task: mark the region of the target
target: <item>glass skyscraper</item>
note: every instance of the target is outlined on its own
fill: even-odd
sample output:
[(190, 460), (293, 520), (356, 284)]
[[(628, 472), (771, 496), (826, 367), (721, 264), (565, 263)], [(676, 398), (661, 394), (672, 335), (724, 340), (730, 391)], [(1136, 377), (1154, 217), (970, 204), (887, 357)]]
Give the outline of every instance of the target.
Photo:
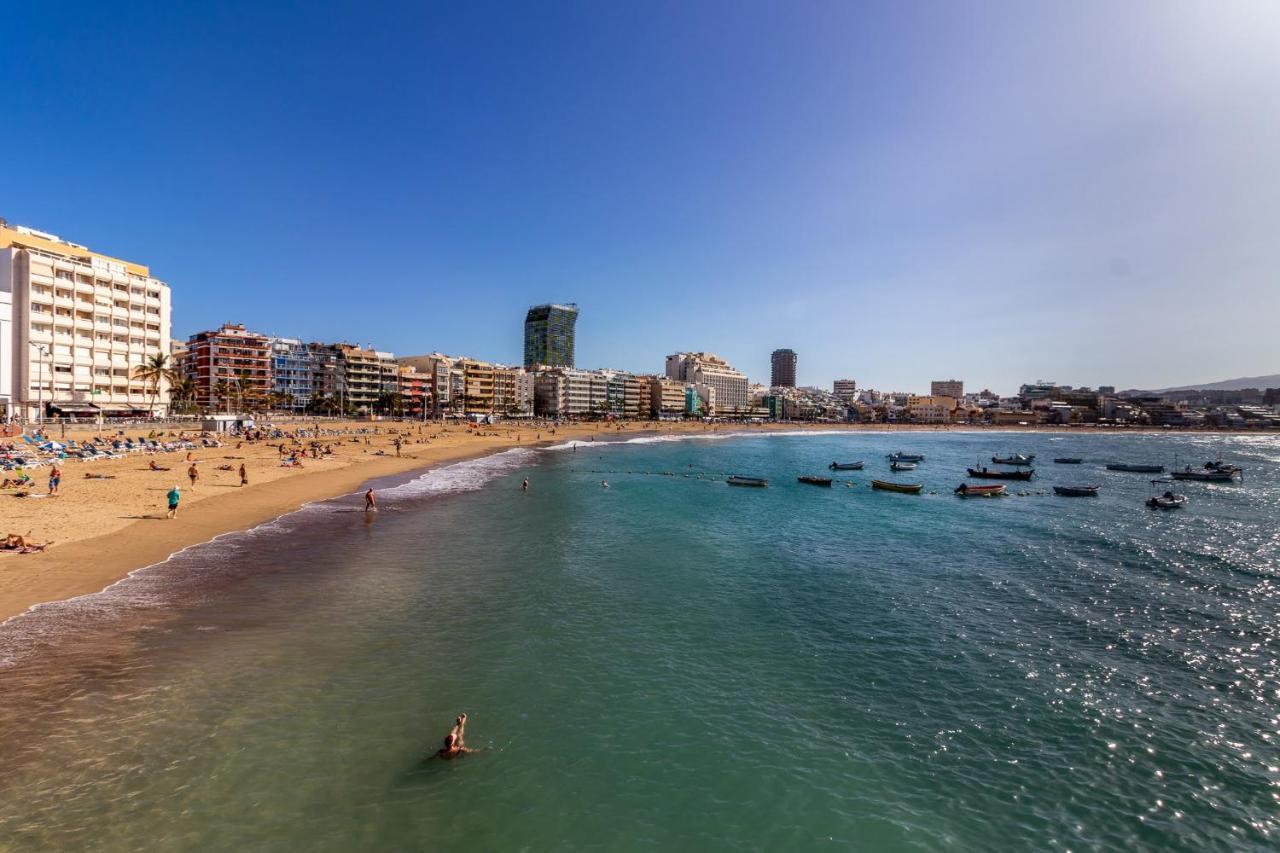
[(524, 335), (524, 367), (530, 368), (535, 365), (573, 367), (575, 355), (575, 326), (578, 313), (577, 304), (545, 304), (530, 308), (526, 316)]

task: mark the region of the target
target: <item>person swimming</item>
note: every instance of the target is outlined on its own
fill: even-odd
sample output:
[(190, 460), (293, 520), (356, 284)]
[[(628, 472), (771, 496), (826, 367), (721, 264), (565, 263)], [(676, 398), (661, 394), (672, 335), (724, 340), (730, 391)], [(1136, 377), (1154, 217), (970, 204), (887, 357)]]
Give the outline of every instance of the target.
[(467, 717), (466, 713), (462, 713), (457, 718), (454, 726), (444, 740), (443, 745), (432, 757), (448, 760), (452, 760), (477, 751), (466, 747), (464, 743), (464, 733)]

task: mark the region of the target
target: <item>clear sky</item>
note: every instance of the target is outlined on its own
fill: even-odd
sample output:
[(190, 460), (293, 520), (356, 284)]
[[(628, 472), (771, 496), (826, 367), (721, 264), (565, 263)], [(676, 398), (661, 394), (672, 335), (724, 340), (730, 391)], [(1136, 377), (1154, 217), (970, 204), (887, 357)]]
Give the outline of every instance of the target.
[(659, 372), (669, 351), (711, 349), (764, 382), (772, 348), (795, 348), (802, 385), (848, 376), (877, 389), (925, 390), (930, 379), (955, 377), (1005, 393), (1036, 379), (1155, 388), (1280, 370), (1280, 2), (842, 2), (308, 3), (20, 3), (7, 6), (0, 32), (3, 127), (0, 139), (0, 215), (144, 264), (173, 286), (177, 335), (233, 320), (273, 334), (369, 342), (404, 355), (435, 350), (519, 363), (524, 310), (535, 301), (579, 302), (578, 365)]

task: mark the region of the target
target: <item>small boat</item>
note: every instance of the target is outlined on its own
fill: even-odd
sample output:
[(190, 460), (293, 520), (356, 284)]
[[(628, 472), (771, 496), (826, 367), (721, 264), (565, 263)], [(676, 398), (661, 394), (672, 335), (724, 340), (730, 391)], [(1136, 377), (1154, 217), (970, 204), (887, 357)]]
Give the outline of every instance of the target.
[(1106, 465), (1106, 470), (1137, 473), (1163, 473), (1165, 469), (1164, 466), (1156, 465), (1130, 464), (1126, 463), (1115, 463)]
[(1239, 471), (1226, 468), (1198, 469), (1188, 467), (1182, 470), (1169, 472), (1173, 480), (1188, 480), (1208, 482), (1234, 482)]
[(896, 471), (905, 471), (914, 470), (917, 468), (917, 464), (912, 462), (905, 462), (895, 461), (891, 463), (891, 470)]
[(1013, 454), (1006, 457), (992, 456), (992, 463), (1019, 466), (1028, 466), (1032, 464), (1035, 457), (1034, 455)]
[(843, 463), (833, 461), (829, 466), (829, 470), (862, 470), (864, 466), (864, 461), (859, 461)]
[(1053, 460), (1055, 464), (1082, 464), (1083, 460), (1082, 458), (1074, 457), (1058, 457)]
[(904, 493), (917, 494), (923, 489), (923, 484), (906, 484), (877, 480), (872, 480), (871, 486), (876, 489)]
[(1205, 470), (1229, 471), (1233, 473), (1242, 474), (1244, 468), (1220, 461), (1206, 462), (1204, 466)]
[(1100, 485), (1080, 485), (1076, 486), (1054, 486), (1054, 491), (1058, 496), (1077, 497), (1097, 497), (1100, 487)]
[(1034, 475), (1034, 470), (994, 470), (983, 467), (978, 469), (968, 468), (968, 475), (973, 478), (984, 479), (1025, 480), (1030, 480)]
[(763, 478), (736, 476), (729, 476), (726, 481), (729, 485), (749, 487), (768, 487), (768, 480)]
[(893, 454), (887, 455), (890, 462), (909, 462), (916, 463), (924, 461), (924, 455), (910, 454), (903, 453), (899, 451)]
[(1166, 491), (1163, 495), (1158, 496), (1154, 496), (1148, 499), (1147, 506), (1154, 509), (1171, 509), (1180, 508), (1186, 505), (1187, 499), (1186, 495), (1176, 494), (1170, 491)]
[(977, 486), (966, 484), (962, 484), (954, 490), (954, 493), (961, 497), (982, 497), (1001, 496), (1006, 494), (1006, 488), (1004, 484), (984, 485)]
[(827, 477), (809, 476), (800, 476), (796, 479), (801, 483), (818, 486), (830, 487), (833, 482), (832, 478)]

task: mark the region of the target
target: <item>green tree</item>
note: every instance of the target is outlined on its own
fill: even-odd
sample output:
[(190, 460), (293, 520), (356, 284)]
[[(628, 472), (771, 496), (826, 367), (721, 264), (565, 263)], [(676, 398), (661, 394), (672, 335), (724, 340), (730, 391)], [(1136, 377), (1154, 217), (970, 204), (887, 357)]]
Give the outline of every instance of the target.
[(172, 368), (169, 355), (162, 353), (157, 353), (148, 357), (142, 364), (136, 365), (133, 369), (133, 377), (144, 381), (148, 384), (150, 397), (149, 409), (150, 415), (154, 418), (154, 407), (160, 391), (160, 384), (164, 381), (174, 382), (178, 377), (176, 371)]

